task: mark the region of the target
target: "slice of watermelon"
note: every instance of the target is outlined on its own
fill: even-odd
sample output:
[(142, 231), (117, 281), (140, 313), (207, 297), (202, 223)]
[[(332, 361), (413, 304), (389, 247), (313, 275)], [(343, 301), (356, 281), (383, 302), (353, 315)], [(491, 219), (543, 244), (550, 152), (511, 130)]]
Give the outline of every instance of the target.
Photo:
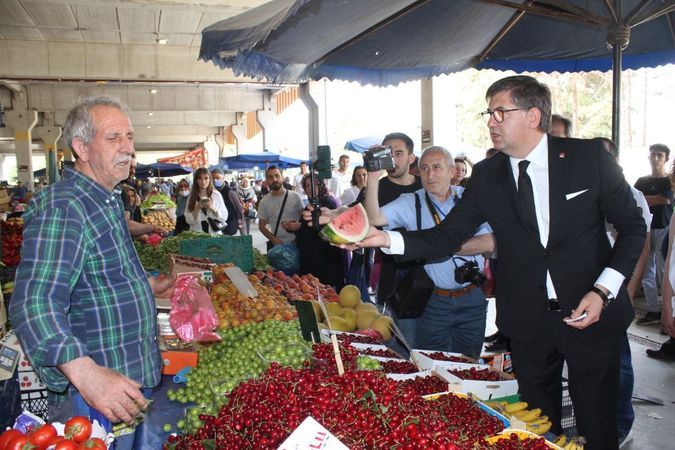
[(366, 211), (362, 204), (357, 204), (337, 216), (328, 224), (323, 227), (319, 234), (321, 238), (333, 244), (351, 244), (363, 240), (367, 234), (369, 229), (369, 223)]

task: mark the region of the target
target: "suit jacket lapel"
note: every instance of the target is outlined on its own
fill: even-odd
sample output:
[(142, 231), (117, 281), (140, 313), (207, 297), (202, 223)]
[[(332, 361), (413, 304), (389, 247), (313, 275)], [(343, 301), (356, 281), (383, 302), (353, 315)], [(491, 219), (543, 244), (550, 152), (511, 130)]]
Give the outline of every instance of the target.
[(570, 155), (566, 154), (565, 150), (561, 144), (561, 140), (553, 139), (549, 136), (548, 141), (549, 183), (549, 231), (548, 240), (546, 248), (550, 249), (555, 238), (557, 237), (565, 211), (565, 194), (569, 175)]

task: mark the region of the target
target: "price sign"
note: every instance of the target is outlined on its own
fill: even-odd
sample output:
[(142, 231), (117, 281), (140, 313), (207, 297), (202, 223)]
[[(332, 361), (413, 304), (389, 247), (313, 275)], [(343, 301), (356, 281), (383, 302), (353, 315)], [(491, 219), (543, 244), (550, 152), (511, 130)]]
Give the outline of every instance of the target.
[(316, 420), (311, 417), (307, 417), (280, 446), (278, 450), (350, 450), (342, 443)]

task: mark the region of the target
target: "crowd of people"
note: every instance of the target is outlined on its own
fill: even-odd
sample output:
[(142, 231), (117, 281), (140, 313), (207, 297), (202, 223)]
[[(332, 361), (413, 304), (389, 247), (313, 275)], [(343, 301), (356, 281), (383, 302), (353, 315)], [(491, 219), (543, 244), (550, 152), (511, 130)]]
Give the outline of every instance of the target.
[[(291, 180), (279, 166), (267, 166), (263, 181), (242, 177), (228, 181), (221, 169), (196, 168), (191, 179), (135, 180), (133, 131), (126, 106), (109, 96), (84, 99), (68, 114), (63, 133), (75, 157), (75, 168), (65, 170), (64, 180), (37, 193), (25, 215), (24, 245), (9, 313), (27, 355), (47, 388), (59, 394), (50, 400), (52, 418), (83, 413), (84, 406), (95, 408), (111, 421), (131, 423), (159, 381), (161, 362), (156, 341), (153, 295), (164, 295), (174, 287), (172, 277), (147, 277), (130, 241), (152, 233), (166, 235), (192, 229), (216, 235), (249, 234), (255, 220), (270, 249), (281, 244), (298, 246), (301, 274), (310, 273), (337, 289), (350, 282), (376, 289), (375, 301), (384, 307), (392, 304), (411, 260), (422, 266), (432, 285), (424, 308), (414, 315), (390, 313), (411, 347), (480, 356), (483, 345), (488, 301), (483, 289), (487, 260), (496, 276), (497, 325), (511, 352), (522, 399), (541, 408), (553, 422), (552, 432), (560, 433), (562, 369), (566, 362), (579, 433), (586, 437), (589, 449), (614, 449), (628, 437), (634, 416), (631, 408), (632, 368), (626, 330), (634, 317), (632, 301), (641, 282), (649, 310), (637, 320), (638, 325), (659, 323), (672, 339), (648, 356), (675, 360), (672, 294), (675, 274), (671, 260), (673, 241), (671, 174), (666, 167), (671, 151), (663, 144), (652, 145), (648, 153), (653, 172), (629, 187), (617, 162), (618, 148), (609, 139), (572, 139), (569, 120), (551, 114), (551, 91), (531, 76), (512, 76), (495, 82), (486, 93), (488, 109), (483, 113), (494, 145), (476, 165), (440, 146), (426, 147), (417, 159), (412, 138), (398, 131), (385, 136), (381, 146), (390, 148), (394, 167), (383, 172), (350, 167), (349, 155), (341, 155), (329, 181), (311, 175), (305, 163)], [(327, 223), (343, 210), (362, 202), (372, 227), (363, 242), (336, 247), (321, 240), (312, 222), (312, 207), (321, 208), (321, 223)], [(170, 230), (141, 222), (139, 205), (153, 193), (162, 193), (176, 201), (176, 229)], [(97, 322), (95, 331), (86, 325)]]

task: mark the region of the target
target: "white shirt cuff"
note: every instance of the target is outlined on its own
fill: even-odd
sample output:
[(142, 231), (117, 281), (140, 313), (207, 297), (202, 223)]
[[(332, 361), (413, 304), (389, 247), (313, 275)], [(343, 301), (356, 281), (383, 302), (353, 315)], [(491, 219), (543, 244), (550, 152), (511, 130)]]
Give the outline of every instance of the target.
[(603, 271), (597, 279), (595, 284), (603, 286), (611, 292), (616, 299), (617, 296), (621, 286), (624, 281), (625, 277), (619, 272), (611, 268), (607, 267)]
[(398, 231), (393, 231), (383, 230), (389, 235), (390, 241), (390, 248), (381, 248), (384, 254), (402, 255), (404, 252), (404, 241), (402, 236)]

